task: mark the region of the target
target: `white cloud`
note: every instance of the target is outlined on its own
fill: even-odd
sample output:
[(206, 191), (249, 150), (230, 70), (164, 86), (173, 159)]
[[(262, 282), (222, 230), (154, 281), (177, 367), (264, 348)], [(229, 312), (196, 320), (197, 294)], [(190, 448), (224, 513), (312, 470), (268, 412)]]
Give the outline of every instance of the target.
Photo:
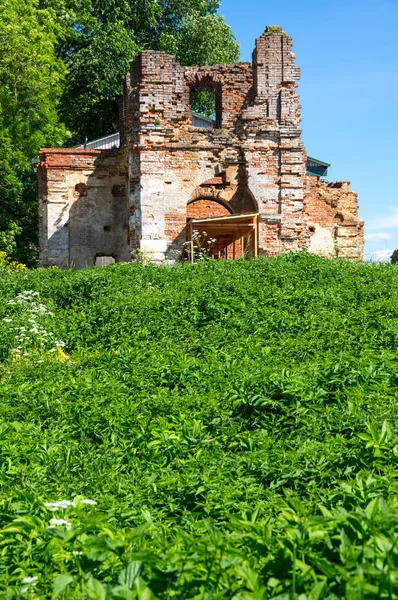
[(387, 213), (375, 218), (366, 221), (366, 229), (385, 229), (398, 228), (398, 208), (390, 207)]
[(388, 232), (377, 232), (375, 233), (366, 233), (365, 236), (365, 241), (370, 242), (376, 242), (389, 240), (393, 238), (393, 234), (392, 234)]
[(393, 252), (393, 250), (387, 249), (383, 249), (385, 250), (380, 250), (375, 252), (372, 254), (367, 256), (366, 260), (370, 261), (371, 262), (381, 262), (385, 263), (390, 262), (391, 256)]

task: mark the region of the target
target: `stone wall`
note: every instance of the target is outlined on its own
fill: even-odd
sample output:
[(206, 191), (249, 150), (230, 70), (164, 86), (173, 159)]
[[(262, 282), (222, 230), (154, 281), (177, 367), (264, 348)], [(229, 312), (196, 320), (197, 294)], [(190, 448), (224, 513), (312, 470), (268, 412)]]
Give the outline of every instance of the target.
[(127, 234), (126, 174), (121, 155), (117, 152), (110, 150), (72, 149), (41, 149), (40, 154), (40, 162), (38, 166), (39, 202), (40, 263), (44, 266), (56, 265), (61, 268), (81, 268), (94, 265), (97, 256), (111, 256), (118, 260), (129, 261), (129, 252)]

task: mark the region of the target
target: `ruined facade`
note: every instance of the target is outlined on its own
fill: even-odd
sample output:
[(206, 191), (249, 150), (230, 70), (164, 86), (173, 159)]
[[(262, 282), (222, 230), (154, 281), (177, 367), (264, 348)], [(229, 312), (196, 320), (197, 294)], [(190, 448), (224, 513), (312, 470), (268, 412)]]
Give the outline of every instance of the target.
[[(346, 181), (330, 184), (313, 174), (307, 175), (307, 155), (301, 138), (299, 101), (296, 89), (299, 73), (292, 50), (292, 40), (279, 28), (269, 26), (256, 43), (252, 63), (185, 68), (173, 57), (161, 51), (143, 51), (131, 62), (130, 73), (125, 77), (120, 116), (120, 148), (41, 149), (38, 168), (41, 258), (42, 266), (81, 267), (101, 263), (101, 256), (122, 262), (141, 254), (159, 263), (185, 257), (195, 231), (216, 239), (211, 251), (217, 257), (233, 258), (242, 255), (269, 255), (306, 248), (318, 254), (358, 259), (363, 258), (363, 223), (358, 220), (357, 197)], [(214, 127), (199, 127), (193, 124), (191, 107), (193, 94), (199, 91), (212, 92), (215, 98)]]

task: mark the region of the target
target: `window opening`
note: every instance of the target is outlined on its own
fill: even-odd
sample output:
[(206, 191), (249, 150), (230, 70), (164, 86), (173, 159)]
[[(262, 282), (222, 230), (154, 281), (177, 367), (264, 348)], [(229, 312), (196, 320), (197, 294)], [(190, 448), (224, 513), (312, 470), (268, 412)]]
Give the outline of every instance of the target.
[(192, 124), (193, 126), (206, 128), (219, 128), (221, 125), (221, 106), (220, 91), (215, 91), (200, 89), (191, 89), (191, 96)]

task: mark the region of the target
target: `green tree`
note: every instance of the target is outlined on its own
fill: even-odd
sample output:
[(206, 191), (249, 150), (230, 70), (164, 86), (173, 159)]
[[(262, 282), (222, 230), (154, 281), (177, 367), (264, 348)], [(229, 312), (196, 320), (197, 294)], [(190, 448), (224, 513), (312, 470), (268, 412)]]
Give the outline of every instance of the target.
[(61, 91), (61, 85), (64, 69), (63, 62), (55, 57), (54, 50), (59, 30), (54, 19), (54, 12), (50, 10), (40, 10), (36, 0), (3, 0), (0, 4), (0, 249), (21, 260), (32, 262), (36, 254), (37, 222), (37, 194), (32, 162), (40, 146), (61, 144), (65, 138), (66, 129), (59, 124), (56, 107)]
[(229, 27), (217, 13), (220, 0), (92, 0), (88, 0), (77, 9), (74, 0), (42, 0), (46, 7), (50, 6), (56, 10), (59, 20), (67, 24), (59, 44), (59, 53), (68, 68), (60, 109), (63, 120), (72, 132), (74, 142), (83, 141), (86, 136), (91, 139), (113, 132), (118, 128), (118, 103), (121, 93), (121, 78), (128, 72), (129, 62), (141, 49), (163, 50), (176, 56), (183, 65), (198, 65), (234, 62), (239, 59), (239, 47)]

